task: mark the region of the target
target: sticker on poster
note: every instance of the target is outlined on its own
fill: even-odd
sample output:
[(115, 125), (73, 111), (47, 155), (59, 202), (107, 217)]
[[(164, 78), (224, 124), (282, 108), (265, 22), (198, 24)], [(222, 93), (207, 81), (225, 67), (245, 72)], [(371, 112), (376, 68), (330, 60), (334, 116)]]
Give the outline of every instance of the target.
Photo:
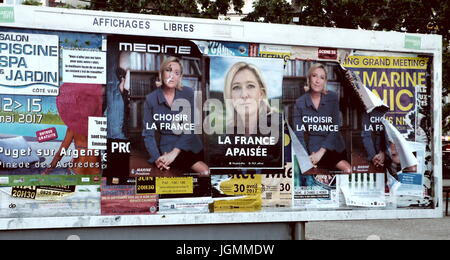
[[(220, 189), (223, 194), (231, 196), (236, 195), (257, 195), (262, 193), (262, 176), (258, 174), (259, 175), (253, 175), (249, 178), (244, 175), (236, 175), (227, 181), (221, 182)], [(239, 176), (243, 176), (240, 179)]]
[(57, 131), (55, 127), (51, 127), (53, 128), (50, 128), (42, 130), (36, 132), (36, 136), (39, 143), (50, 141), (57, 139), (58, 137)]
[(106, 52), (91, 51), (69, 50), (63, 50), (63, 81), (67, 83), (77, 83), (100, 84), (106, 84)]
[(33, 199), (38, 200), (55, 201), (59, 200), (64, 197), (72, 195), (75, 191), (75, 186), (21, 186), (19, 187), (13, 187), (12, 189), (11, 196), (17, 198)]
[(136, 194), (156, 194), (156, 177), (147, 176), (143, 176), (141, 177), (137, 177), (136, 180)]
[(209, 213), (209, 204), (213, 202), (211, 197), (190, 197), (188, 198), (159, 199), (159, 209), (158, 213), (168, 214), (179, 213)]
[(256, 212), (261, 210), (262, 206), (262, 201), (261, 196), (247, 196), (243, 197), (233, 198), (232, 200), (219, 198), (220, 199), (215, 199), (212, 207), (212, 211), (216, 213), (221, 212)]
[(385, 187), (384, 174), (382, 173), (377, 174), (373, 173), (365, 173), (363, 174), (340, 175), (340, 187), (342, 192), (344, 196), (346, 205), (349, 206), (365, 207), (374, 208), (385, 207), (387, 203), (385, 195)]
[(294, 153), (293, 157), (294, 185), (294, 193), (293, 208), (339, 208), (339, 193), (337, 190), (338, 180), (335, 175), (309, 175), (301, 174), (300, 165)]
[(266, 45), (262, 44), (259, 48), (259, 57), (270, 58), (277, 58), (282, 59), (286, 62), (289, 60), (292, 53), (292, 47), (273, 45)]
[(333, 59), (333, 60), (337, 59), (338, 53), (337, 49), (333, 48), (319, 48), (318, 51), (318, 58), (321, 59)]
[(281, 207), (292, 207), (292, 203), (293, 191), (294, 186), (292, 172), (292, 163), (287, 163), (284, 170), (284, 173), (268, 173), (262, 175), (262, 208)]
[(105, 117), (89, 117), (88, 121), (89, 127), (88, 145), (88, 149), (106, 150), (107, 148), (107, 118)]
[(208, 43), (208, 55), (229, 56), (249, 56), (249, 44), (239, 43), (219, 42), (213, 41)]
[(155, 184), (156, 186), (156, 193), (159, 194), (189, 194), (193, 193), (193, 178), (191, 177), (158, 177)]
[(132, 215), (143, 214), (141, 215), (156, 214), (158, 207), (158, 195), (150, 194), (136, 194), (136, 185), (132, 183), (120, 185), (108, 185), (106, 178), (102, 178), (101, 195), (101, 215)]
[[(36, 194), (36, 198), (25, 198), (35, 196), (31, 194), (26, 194), (21, 197), (13, 197), (12, 194), (13, 187), (0, 187), (0, 218), (48, 217), (81, 216), (95, 216), (100, 214), (100, 186), (96, 185), (87, 186), (83, 185), (80, 186), (73, 186), (69, 187), (55, 186), (45, 188), (42, 186), (39, 188), (44, 188), (40, 194)], [(15, 187), (17, 189), (23, 187)], [(52, 196), (48, 196), (49, 192)]]

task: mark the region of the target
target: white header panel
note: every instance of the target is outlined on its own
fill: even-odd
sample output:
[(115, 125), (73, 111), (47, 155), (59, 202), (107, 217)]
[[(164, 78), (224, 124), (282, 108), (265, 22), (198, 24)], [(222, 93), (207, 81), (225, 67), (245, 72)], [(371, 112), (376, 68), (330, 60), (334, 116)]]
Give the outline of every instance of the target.
[[(317, 27), (244, 22), (221, 21), (208, 19), (188, 18), (95, 11), (25, 6), (11, 6), (1, 5), (2, 8), (11, 8), (13, 12), (13, 19), (0, 19), (0, 26), (54, 30), (76, 31), (111, 34), (144, 35), (166, 37), (225, 41), (265, 43), (287, 45), (311, 46), (386, 51), (425, 53), (433, 53), (442, 49), (442, 37), (438, 35), (411, 34), (396, 32), (386, 32)], [(0, 9), (1, 13), (7, 12)], [(266, 33), (270, 32), (270, 36)]]

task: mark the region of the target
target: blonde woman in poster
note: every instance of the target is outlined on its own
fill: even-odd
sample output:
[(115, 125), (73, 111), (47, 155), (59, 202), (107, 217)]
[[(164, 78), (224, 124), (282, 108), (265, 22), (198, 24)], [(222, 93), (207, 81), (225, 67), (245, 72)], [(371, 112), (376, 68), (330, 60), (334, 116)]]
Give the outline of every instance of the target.
[[(227, 68), (225, 76), (223, 79), (223, 96), (225, 104), (225, 118), (224, 123), (226, 130), (225, 134), (214, 136), (211, 141), (215, 145), (211, 147), (209, 155), (213, 165), (218, 167), (235, 168), (267, 168), (282, 167), (283, 162), (282, 157), (282, 118), (276, 105), (273, 108), (269, 103), (269, 99), (268, 94), (270, 90), (265, 80), (272, 75), (263, 75), (260, 68), (256, 65), (266, 66), (271, 62), (266, 60), (263, 61), (253, 60), (249, 58), (230, 59), (219, 59), (211, 63), (221, 68)], [(271, 72), (275, 78), (279, 75), (275, 72)], [(221, 66), (222, 63), (228, 64), (225, 66)], [(280, 69), (280, 79), (282, 75)], [(281, 83), (279, 88), (281, 91)]]
[(351, 173), (351, 166), (347, 159), (345, 143), (340, 130), (340, 114), (339, 97), (334, 93), (327, 90), (327, 68), (322, 64), (318, 63), (312, 65), (307, 74), (307, 86), (305, 87), (306, 93), (296, 100), (294, 114), (295, 133), (301, 143), (309, 155), (312, 164), (319, 169), (324, 169), (328, 171), (335, 171), (336, 169), (341, 173)]
[[(183, 66), (180, 60), (175, 57), (168, 57), (162, 62), (159, 73), (159, 80), (157, 83), (158, 88), (147, 96), (144, 107), (144, 127), (143, 134), (146, 148), (150, 155), (149, 162), (156, 165), (161, 170), (167, 170), (174, 168), (188, 172), (192, 171), (205, 175), (209, 175), (209, 168), (203, 161), (203, 146), (199, 137), (195, 135), (190, 127), (194, 121), (194, 91), (190, 88), (182, 86)], [(176, 102), (186, 102), (189, 108), (188, 111), (181, 111), (177, 112), (173, 107)], [(160, 137), (157, 141), (157, 135)], [(174, 131), (181, 130), (181, 132)]]
[[(257, 134), (263, 126), (257, 123), (261, 121), (260, 119), (271, 118), (272, 116), (279, 117), (279, 113), (277, 113), (275, 108), (270, 107), (267, 95), (267, 87), (260, 71), (255, 65), (244, 62), (238, 62), (233, 65), (228, 72), (225, 79), (224, 94), (224, 98), (226, 102), (226, 119), (227, 129), (233, 128), (237, 131), (233, 132), (246, 135)], [(266, 120), (269, 124), (271, 120)]]

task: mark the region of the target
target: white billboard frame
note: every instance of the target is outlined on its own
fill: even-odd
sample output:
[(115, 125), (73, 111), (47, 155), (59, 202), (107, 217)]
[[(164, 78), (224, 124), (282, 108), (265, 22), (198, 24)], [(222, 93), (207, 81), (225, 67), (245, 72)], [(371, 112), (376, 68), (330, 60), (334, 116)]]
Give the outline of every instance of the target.
[[(16, 6), (0, 5), (0, 8), (7, 7), (13, 11), (14, 19), (8, 21), (0, 20), (0, 27), (95, 33), (109, 35), (128, 35), (179, 38), (187, 39), (254, 43), (280, 45), (350, 49), (354, 50), (427, 55), (433, 57), (433, 88), (432, 93), (434, 128), (432, 144), (433, 148), (434, 198), (434, 209), (417, 209), (375, 210), (364, 209), (316, 210), (279, 210), (250, 213), (169, 214), (118, 216), (94, 216), (11, 218), (0, 219), (0, 230), (97, 227), (185, 225), (212, 224), (291, 222), (344, 220), (395, 219), (434, 218), (443, 218), (442, 175), (442, 126), (441, 100), (442, 94), (442, 37), (438, 35), (415, 34), (396, 32), (386, 32), (317, 27), (240, 22), (174, 17), (68, 9), (26, 6)], [(130, 23), (134, 28), (125, 30), (119, 26), (124, 23)], [(416, 42), (416, 48), (406, 43), (411, 40)], [(270, 31), (270, 37), (266, 36)]]

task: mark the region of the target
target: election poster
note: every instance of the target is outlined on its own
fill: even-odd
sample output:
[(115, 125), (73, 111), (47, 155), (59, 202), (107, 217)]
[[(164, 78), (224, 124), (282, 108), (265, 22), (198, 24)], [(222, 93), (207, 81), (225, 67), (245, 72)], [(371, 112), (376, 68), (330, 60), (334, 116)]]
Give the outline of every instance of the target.
[[(296, 61), (289, 66), (297, 68), (289, 73), (290, 82), (296, 80), (298, 91), (293, 89), (289, 81), (287, 87), (291, 89), (289, 98), (288, 109), (286, 117), (289, 121), (288, 129), (291, 140), (292, 168), (294, 181), (293, 202), (293, 208), (315, 209), (326, 208), (340, 208), (341, 192), (339, 184), (341, 174), (344, 178), (352, 172), (352, 140), (351, 136), (352, 130), (352, 119), (355, 102), (353, 90), (346, 83), (337, 63), (322, 61)], [(297, 80), (299, 76), (303, 80)]]
[(207, 147), (208, 163), (211, 168), (222, 169), (242, 169), (247, 168), (252, 169), (283, 168), (283, 120), (281, 107), (282, 89), (283, 61), (279, 59), (273, 59), (238, 57), (210, 57), (210, 84), (208, 104), (210, 112), (206, 119)]
[[(405, 201), (405, 197), (417, 197), (424, 198), (424, 177), (427, 163), (425, 158), (426, 134), (417, 124), (415, 120), (421, 104), (426, 107), (429, 96), (425, 95), (429, 80), (426, 76), (428, 58), (382, 57), (375, 61), (369, 57), (359, 56), (353, 62), (365, 64), (365, 68), (383, 68), (387, 71), (378, 72), (385, 82), (383, 84), (391, 90), (403, 83), (403, 91), (396, 97), (397, 106), (402, 112), (396, 111), (392, 112), (394, 106), (384, 99), (383, 104), (379, 104), (382, 99), (376, 89), (367, 87), (369, 71), (362, 72), (357, 70), (349, 69), (344, 72), (347, 80), (356, 92), (363, 106), (356, 109), (356, 127), (354, 125), (352, 159), (354, 176), (341, 182), (341, 188), (346, 200), (347, 205), (359, 206), (384, 207), (389, 201), (383, 201), (383, 186), (387, 198), (396, 206), (399, 199)], [(397, 126), (392, 119), (392, 114), (404, 114), (406, 103), (411, 109), (405, 117), (409, 127), (407, 131), (398, 123), (402, 121), (397, 119)], [(401, 98), (402, 94), (413, 97), (407, 101)], [(373, 81), (378, 83), (377, 73), (373, 71)], [(422, 91), (420, 102), (415, 91)], [(387, 70), (388, 64), (394, 66), (396, 70)], [(406, 66), (405, 70), (399, 71), (399, 66)], [(418, 142), (406, 141), (413, 140), (420, 135)], [(355, 190), (355, 183), (359, 183), (359, 188)], [(372, 186), (376, 189), (368, 189)], [(422, 120), (422, 124), (427, 122)], [(411, 198), (411, 203), (415, 198)], [(389, 77), (390, 81), (386, 81)]]
[[(375, 99), (382, 100), (386, 109), (380, 107), (364, 110), (358, 113), (362, 123), (356, 127), (357, 131), (353, 136), (353, 145), (352, 158), (354, 163), (353, 168), (361, 173), (385, 173), (385, 186), (391, 198), (410, 197), (411, 202), (414, 201), (414, 196), (424, 198), (424, 178), (431, 175), (430, 161), (426, 159), (425, 150), (429, 143), (431, 122), (424, 114), (430, 114), (430, 97), (429, 58), (424, 57), (372, 56), (350, 56), (343, 65), (354, 73), (361, 82), (360, 88), (368, 90), (368, 95)], [(366, 157), (366, 163), (361, 159), (361, 155)], [(416, 149), (421, 146), (425, 148)], [(407, 140), (417, 142), (407, 142)], [(398, 193), (399, 187), (402, 187)], [(404, 136), (405, 140), (400, 135)]]
[[(196, 45), (189, 41), (176, 41), (147, 37), (109, 37), (108, 42), (108, 66), (109, 76), (107, 89), (108, 105), (108, 140), (110, 144), (108, 151), (108, 169), (105, 176), (110, 177), (117, 177), (156, 176), (163, 173), (170, 176), (181, 176), (186, 172), (190, 172), (195, 162), (203, 162), (203, 153), (202, 132), (195, 128), (196, 120), (201, 120), (201, 114), (197, 110), (197, 105), (202, 106), (202, 96), (200, 92), (200, 83), (204, 80), (201, 72), (204, 65), (200, 59), (201, 55)], [(185, 151), (190, 158), (188, 162), (181, 162), (180, 151)], [(126, 163), (126, 167), (119, 165), (119, 160)], [(162, 165), (161, 160), (165, 160), (164, 167), (157, 167)], [(167, 98), (166, 94), (172, 96)]]
[(414, 57), (399, 57), (367, 56), (351, 56), (344, 62), (343, 66), (353, 71), (359, 75), (364, 86), (368, 88), (389, 107), (389, 111), (385, 116), (408, 140), (415, 141), (416, 117), (417, 110), (416, 101), (416, 97), (419, 92), (415, 90), (427, 86), (427, 70), (428, 58)]
[[(147, 37), (120, 37), (110, 36), (108, 40), (108, 83), (106, 91), (107, 95), (107, 168), (104, 172), (107, 187), (114, 189), (114, 185), (134, 185), (136, 196), (147, 196), (151, 195), (150, 199), (156, 197), (162, 212), (182, 210), (208, 212), (208, 206), (211, 196), (209, 168), (204, 159), (203, 133), (201, 127), (202, 117), (201, 108), (203, 101), (201, 87), (205, 79), (204, 71), (206, 66), (199, 48), (193, 42)], [(199, 201), (193, 204), (194, 197)]]

